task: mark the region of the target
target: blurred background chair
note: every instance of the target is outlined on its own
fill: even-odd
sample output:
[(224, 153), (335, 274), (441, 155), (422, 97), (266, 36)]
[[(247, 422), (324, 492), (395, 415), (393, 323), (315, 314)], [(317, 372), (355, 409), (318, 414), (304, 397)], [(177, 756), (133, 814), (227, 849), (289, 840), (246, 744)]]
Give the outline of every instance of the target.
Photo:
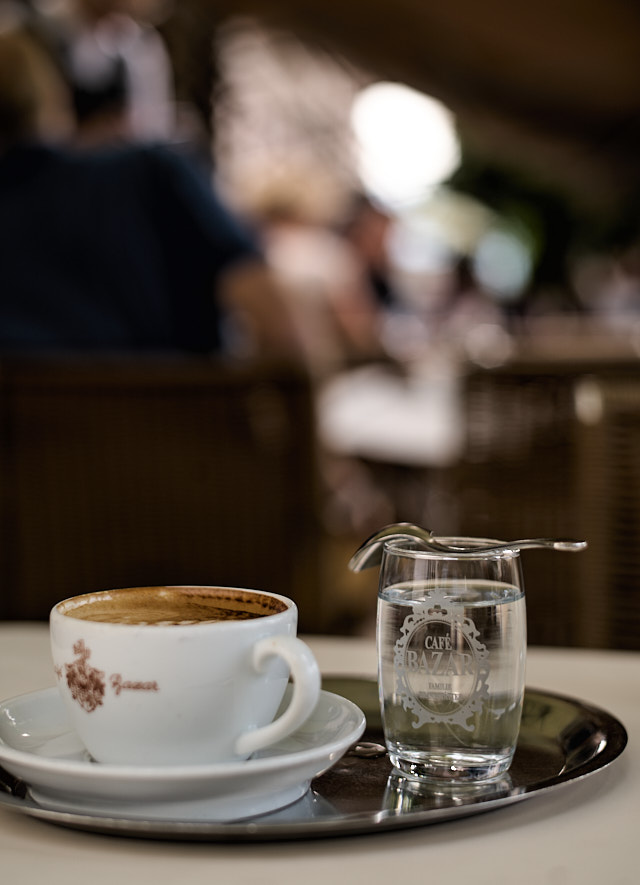
[(528, 605), (529, 639), (534, 644), (626, 648), (640, 648), (640, 466), (638, 462), (640, 417), (640, 378), (637, 360), (577, 361), (557, 359), (531, 363), (511, 363), (496, 369), (471, 371), (465, 381), (467, 444), (465, 456), (453, 474), (451, 494), (455, 500), (456, 528), (461, 533), (510, 539), (546, 535), (582, 537), (588, 539), (589, 549), (576, 555), (535, 552), (523, 553)]
[(320, 626), (320, 596), (317, 590), (316, 478), (313, 407), (307, 377), (278, 367), (234, 368), (210, 360), (173, 357), (3, 358), (0, 362), (1, 487), (0, 492), (0, 617), (43, 619), (57, 599), (102, 588), (167, 583), (225, 584), (261, 588), (291, 596), (298, 602), (303, 630)]
[(640, 378), (634, 377), (585, 377), (577, 388), (578, 403), (582, 402), (582, 424), (577, 455), (580, 483), (577, 497), (583, 534), (590, 539), (589, 556), (580, 563), (579, 583), (576, 601), (577, 624), (583, 644), (593, 647), (640, 649)]

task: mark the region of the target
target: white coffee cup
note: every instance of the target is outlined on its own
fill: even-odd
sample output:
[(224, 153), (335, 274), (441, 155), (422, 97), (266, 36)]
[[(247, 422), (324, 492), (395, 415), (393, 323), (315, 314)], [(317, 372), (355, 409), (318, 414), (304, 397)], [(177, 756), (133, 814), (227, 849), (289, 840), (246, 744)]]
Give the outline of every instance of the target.
[[(189, 765), (241, 760), (291, 734), (309, 717), (318, 702), (321, 676), (311, 650), (296, 636), (297, 608), (292, 600), (277, 594), (238, 588), (166, 586), (112, 590), (78, 596), (59, 602), (50, 613), (50, 631), (52, 655), (58, 685), (72, 724), (91, 756), (101, 763), (144, 765)], [(290, 674), (294, 683), (290, 704), (275, 720)]]

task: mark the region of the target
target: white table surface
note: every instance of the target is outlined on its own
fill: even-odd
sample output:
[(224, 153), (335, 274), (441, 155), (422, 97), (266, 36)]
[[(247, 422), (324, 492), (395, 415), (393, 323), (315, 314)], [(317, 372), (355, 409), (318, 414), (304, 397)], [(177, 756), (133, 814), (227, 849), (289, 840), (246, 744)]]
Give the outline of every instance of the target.
[[(635, 885), (640, 881), (640, 653), (533, 648), (529, 651), (527, 684), (584, 700), (608, 710), (623, 722), (629, 734), (629, 745), (616, 763), (584, 780), (490, 813), (416, 829), (349, 838), (287, 843), (230, 845), (147, 841), (89, 834), (60, 828), (0, 808), (0, 880), (4, 883), (57, 885), (119, 883), (250, 885), (328, 885), (387, 883), (446, 885), (468, 882), (480, 885)], [(53, 685), (46, 625), (0, 623), (0, 695), (2, 699)], [(374, 675), (376, 651), (371, 640), (315, 637), (309, 639), (325, 674)]]

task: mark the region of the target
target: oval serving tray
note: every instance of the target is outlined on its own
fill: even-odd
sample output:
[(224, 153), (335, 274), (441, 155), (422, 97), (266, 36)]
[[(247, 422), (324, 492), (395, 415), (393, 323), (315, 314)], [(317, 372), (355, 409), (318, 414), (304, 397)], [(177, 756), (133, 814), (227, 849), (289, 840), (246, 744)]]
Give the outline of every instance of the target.
[(354, 835), (416, 827), (484, 812), (566, 786), (605, 768), (622, 753), (628, 739), (623, 725), (607, 712), (568, 697), (527, 688), (517, 750), (508, 776), (489, 785), (439, 786), (418, 784), (394, 772), (384, 751), (376, 683), (371, 680), (348, 678), (323, 679), (323, 689), (351, 699), (367, 714), (367, 729), (358, 744), (328, 771), (316, 778), (307, 794), (289, 807), (269, 814), (230, 823), (170, 820), (149, 820), (119, 815), (58, 811), (36, 802), (30, 795), (28, 786), (0, 769), (0, 808), (10, 809), (58, 825), (91, 832), (149, 839), (220, 842), (273, 841)]

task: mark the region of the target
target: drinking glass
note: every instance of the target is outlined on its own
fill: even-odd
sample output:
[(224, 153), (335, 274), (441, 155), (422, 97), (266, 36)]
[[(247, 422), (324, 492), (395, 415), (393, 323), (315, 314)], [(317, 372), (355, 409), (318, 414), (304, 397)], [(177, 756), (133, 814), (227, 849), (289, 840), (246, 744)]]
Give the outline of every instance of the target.
[(489, 553), (474, 552), (474, 548), (497, 542), (476, 538), (440, 538), (455, 551), (429, 550), (411, 538), (385, 542), (379, 581), (377, 632), (380, 702), (385, 740), (393, 767), (409, 776), (435, 781), (480, 782), (501, 778), (511, 765), (518, 737), (524, 691), (526, 648), (526, 618), (524, 588), (519, 553), (512, 550)]

